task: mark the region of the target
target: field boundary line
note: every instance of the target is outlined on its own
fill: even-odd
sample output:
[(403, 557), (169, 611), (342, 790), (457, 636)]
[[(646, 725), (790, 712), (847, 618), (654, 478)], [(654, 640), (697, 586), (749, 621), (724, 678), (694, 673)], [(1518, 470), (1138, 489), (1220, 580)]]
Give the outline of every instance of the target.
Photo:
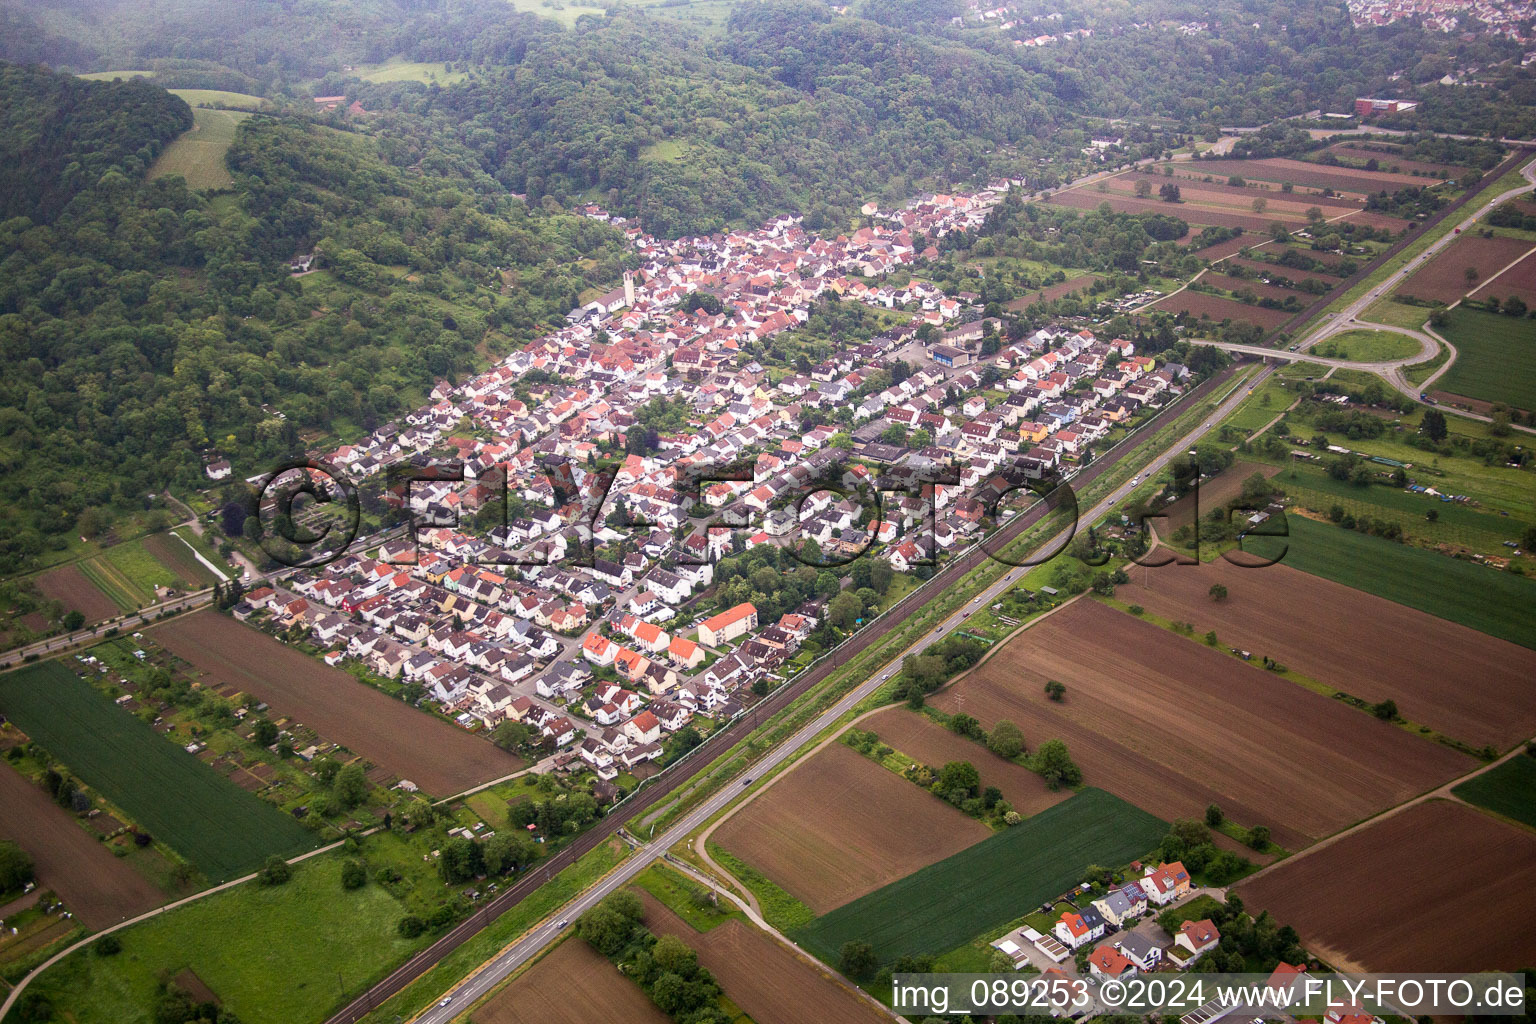
[(1437, 799), (1463, 804), (1482, 813), (1489, 813), (1451, 792), (1454, 787), (1464, 784), (1517, 756), (1525, 756), (1526, 743), (1522, 741), (1496, 759), (1480, 766), (1467, 774), (1446, 782), (1399, 804), (1382, 810), (1285, 857), (1276, 860), (1243, 879), (1236, 885), (1242, 885), (1271, 871), (1283, 864), (1288, 864), (1324, 849), (1354, 834), (1419, 805)]

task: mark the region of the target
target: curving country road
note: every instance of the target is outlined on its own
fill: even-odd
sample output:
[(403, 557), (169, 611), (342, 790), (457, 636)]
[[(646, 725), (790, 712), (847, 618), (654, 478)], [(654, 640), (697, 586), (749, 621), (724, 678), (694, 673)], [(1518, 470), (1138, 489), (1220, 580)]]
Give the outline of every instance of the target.
[[(1420, 396), (1451, 367), (1457, 357), (1456, 349), (1426, 323), (1419, 329), (1405, 328), (1360, 319), (1362, 314), (1499, 205), (1521, 195), (1536, 191), (1536, 158), (1527, 161), (1519, 171), (1528, 184), (1507, 190), (1483, 202), (1452, 229), (1435, 240), (1336, 314), (1329, 314), (1327, 320), (1288, 351), (1259, 346), (1235, 344), (1200, 338), (1187, 338), (1190, 343), (1210, 346), (1245, 355), (1289, 362), (1304, 361), (1332, 367), (1362, 370), (1380, 375), (1390, 386), (1416, 403), (1431, 405)], [(1314, 356), (1308, 350), (1336, 334), (1351, 330), (1376, 330), (1408, 336), (1420, 344), (1420, 352), (1405, 359), (1369, 362)], [(1414, 385), (1403, 373), (1404, 368), (1434, 358), (1442, 344), (1448, 352), (1448, 360), (1420, 385)], [(1490, 423), (1491, 417), (1457, 409), (1457, 415)], [(1511, 425), (1524, 432), (1536, 434), (1536, 429), (1518, 425)]]

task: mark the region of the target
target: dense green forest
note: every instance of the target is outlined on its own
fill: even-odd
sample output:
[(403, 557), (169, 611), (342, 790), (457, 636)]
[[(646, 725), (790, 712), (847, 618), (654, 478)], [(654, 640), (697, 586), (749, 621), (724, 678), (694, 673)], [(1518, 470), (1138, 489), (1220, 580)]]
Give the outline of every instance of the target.
[[(616, 278), (623, 242), (615, 231), (589, 219), (525, 208), (450, 147), (424, 161), (410, 149), (300, 121), (254, 118), (246, 122), (229, 156), (237, 196), (211, 198), (187, 190), (179, 177), (145, 180), (138, 152), (154, 139), (158, 121), (124, 120), (106, 146), (127, 156), (79, 190), (50, 220), (47, 193), (0, 224), (0, 349), (10, 369), (0, 387), (0, 566), (13, 571), (86, 520), (96, 523), (168, 486), (196, 486), (204, 460), (214, 451), (253, 469), (335, 429), (367, 429), (420, 401), (435, 378), (456, 376), (484, 363), (483, 350), (505, 350), (534, 335), (573, 306), (581, 290)], [(61, 80), (39, 69), (2, 67), (0, 106), (40, 151), (62, 150), (73, 124), (47, 104)], [(87, 112), (125, 87), (67, 79)], [(289, 257), (317, 247), (326, 270), (303, 280), (288, 275)]]
[(52, 221), (75, 195), (94, 184), (113, 188), (117, 177), (140, 178), (166, 143), (193, 126), (191, 110), (184, 101), (155, 86), (136, 81), (101, 83), (83, 81), (69, 76), (40, 74), (20, 66), (0, 64), (0, 219), (26, 215), (40, 222)]

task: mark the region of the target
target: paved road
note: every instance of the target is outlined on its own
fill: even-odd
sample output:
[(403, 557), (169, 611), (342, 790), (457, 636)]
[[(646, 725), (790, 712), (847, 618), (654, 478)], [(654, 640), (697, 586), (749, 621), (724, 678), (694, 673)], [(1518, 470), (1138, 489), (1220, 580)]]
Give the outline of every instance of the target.
[(191, 611), (213, 603), (212, 588), (189, 593), (148, 607), (140, 611), (68, 634), (51, 638), (23, 647), (0, 653), (0, 669), (10, 668), (18, 665), (30, 658), (39, 658), (62, 653), (77, 647), (93, 644), (111, 635), (129, 632), (156, 621), (163, 615)]
[[(1399, 284), (1459, 237), (1500, 204), (1536, 188), (1536, 160), (1527, 161), (1521, 172), (1529, 184), (1505, 191), (1477, 207), (1452, 230), (1437, 239), (1331, 319), (1314, 330), (1299, 346), (1303, 351), (1336, 333), (1361, 327), (1366, 327), (1413, 335), (1419, 333), (1400, 328), (1362, 322), (1357, 318), (1369, 307), (1396, 288)], [(1417, 398), (1417, 391), (1411, 397)]]
[[(1392, 387), (1413, 401), (1422, 404), (1431, 404), (1420, 397), (1430, 385), (1448, 370), (1457, 356), (1455, 348), (1426, 325), (1421, 329), (1403, 328), (1360, 319), (1363, 313), (1499, 205), (1513, 198), (1536, 190), (1536, 159), (1531, 159), (1519, 171), (1529, 184), (1507, 190), (1481, 203), (1452, 230), (1440, 237), (1337, 314), (1333, 315), (1295, 346), (1295, 351), (1225, 343), (1208, 339), (1188, 338), (1191, 343), (1221, 348), (1231, 352), (1286, 361), (1306, 361), (1334, 367), (1358, 369), (1378, 374)], [(1307, 351), (1320, 342), (1339, 333), (1355, 329), (1384, 331), (1409, 337), (1420, 343), (1420, 353), (1406, 359), (1375, 362), (1362, 362), (1313, 356)], [(1449, 350), (1449, 359), (1419, 386), (1409, 382), (1403, 372), (1404, 367), (1433, 358), (1442, 343)], [(1491, 417), (1457, 409), (1457, 415), (1489, 423)], [(1515, 429), (1536, 434), (1536, 429), (1515, 425)]]
[[(740, 796), (745, 785), (789, 761), (846, 713), (891, 678), (906, 655), (920, 653), (961, 625), (971, 614), (997, 600), (1028, 568), (1013, 568), (909, 648), (894, 656), (879, 673), (860, 684), (809, 724), (767, 752), (744, 772), (742, 782), (730, 785), (713, 794), (655, 839), (637, 845), (631, 855), (603, 880), (563, 907), (450, 991), (444, 1000), (414, 1019), (420, 1024), (446, 1024), (490, 991), (567, 928), (579, 916), (609, 894), (621, 888), (664, 855), (666, 851)], [(1245, 399), (1248, 386), (1256, 386), (1273, 370), (1266, 367), (1245, 386), (1234, 386), (1229, 396), (1201, 424), (1151, 461), (1136, 479), (1159, 472), (1170, 460), (1187, 451)], [(1129, 481), (1121, 485), (1081, 516), (1083, 522), (1096, 522), (1135, 488)], [(1069, 539), (1065, 529), (1036, 550), (1048, 550)]]

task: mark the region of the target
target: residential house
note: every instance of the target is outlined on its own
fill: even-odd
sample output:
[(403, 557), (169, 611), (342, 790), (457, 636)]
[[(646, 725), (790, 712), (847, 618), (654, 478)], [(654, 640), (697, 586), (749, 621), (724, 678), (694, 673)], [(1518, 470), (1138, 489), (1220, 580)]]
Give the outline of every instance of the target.
[[(1217, 946), (1220, 940), (1220, 932), (1211, 920), (1204, 919), (1196, 921), (1186, 921), (1181, 924), (1178, 932), (1174, 939), (1175, 946), (1182, 948), (1190, 954), (1189, 960), (1192, 961)], [(1332, 1024), (1346, 1024), (1336, 1021)]]

